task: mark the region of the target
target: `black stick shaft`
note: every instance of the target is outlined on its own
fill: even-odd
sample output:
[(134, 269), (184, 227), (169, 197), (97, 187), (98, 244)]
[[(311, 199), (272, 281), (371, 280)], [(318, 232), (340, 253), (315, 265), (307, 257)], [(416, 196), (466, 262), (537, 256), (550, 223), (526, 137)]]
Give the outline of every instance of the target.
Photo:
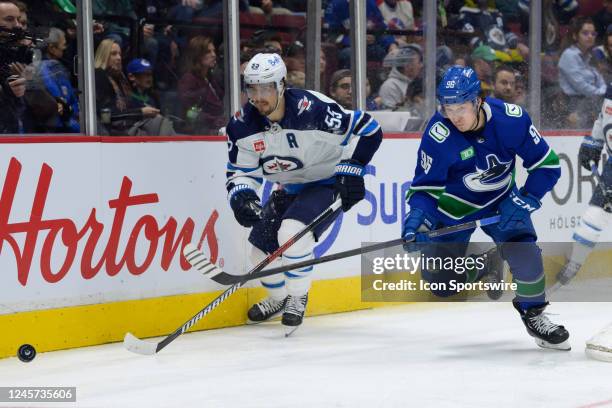
[(341, 205), (340, 198), (329, 207), (302, 230), (293, 236), (276, 250), (248, 272), (246, 275), (242, 276), (243, 279), (233, 285), (222, 293), (185, 323), (157, 344), (156, 351), (157, 353), (190, 328), (197, 322), (213, 310), (234, 293), (242, 286), (251, 279), (252, 275), (262, 270), (273, 261), (280, 256), (284, 251), (309, 232), (313, 230), (339, 210)]

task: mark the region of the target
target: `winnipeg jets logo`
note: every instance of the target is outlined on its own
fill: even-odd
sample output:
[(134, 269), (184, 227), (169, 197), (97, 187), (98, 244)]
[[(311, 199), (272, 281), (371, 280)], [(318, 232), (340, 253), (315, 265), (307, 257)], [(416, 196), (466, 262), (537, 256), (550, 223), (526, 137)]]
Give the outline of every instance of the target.
[(511, 162), (500, 162), (498, 158), (493, 154), (489, 154), (486, 158), (487, 162), (487, 169), (481, 170), (476, 165), (476, 172), (470, 173), (464, 176), (463, 179), (465, 185), (469, 190), (477, 192), (495, 191), (508, 185), (512, 179), (512, 175), (510, 171)]
[(295, 170), (299, 169), (303, 167), (303, 163), (296, 158), (292, 157), (285, 157), (274, 156), (270, 157), (266, 157), (262, 159), (262, 167), (265, 174), (271, 174), (278, 173)]
[(242, 122), (244, 122), (244, 114), (243, 109), (239, 109), (241, 110), (235, 112), (234, 117), (235, 120)]
[(305, 111), (309, 111), (313, 103), (305, 96), (298, 102), (298, 116), (302, 114)]

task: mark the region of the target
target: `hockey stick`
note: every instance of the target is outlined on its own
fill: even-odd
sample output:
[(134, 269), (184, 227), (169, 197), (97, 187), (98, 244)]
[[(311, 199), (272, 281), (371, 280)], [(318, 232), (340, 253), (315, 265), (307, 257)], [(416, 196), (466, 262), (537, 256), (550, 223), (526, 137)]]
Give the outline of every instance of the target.
[(342, 203), (339, 198), (310, 223), (288, 240), (275, 251), (263, 260), (237, 282), (218, 296), (211, 302), (181, 326), (158, 343), (147, 342), (140, 339), (128, 332), (125, 336), (124, 341), (124, 345), (126, 349), (137, 354), (152, 355), (157, 353), (194, 325), (198, 321), (208, 314), (239, 289), (250, 279), (250, 275), (260, 271), (285, 252), (288, 248), (305, 235), (316, 228), (339, 210)]
[[(564, 268), (557, 276), (557, 280), (550, 288), (547, 292), (552, 294), (562, 287), (568, 285), (570, 281), (574, 278), (577, 273), (579, 269)], [(598, 167), (596, 163), (592, 161), (591, 168), (592, 174), (595, 178), (597, 182), (597, 188), (601, 188), (604, 196), (607, 196), (608, 192), (605, 188), (600, 175), (598, 171)]]
[[(407, 242), (402, 238), (392, 240), (388, 241), (324, 256), (316, 259), (312, 259), (283, 266), (260, 271), (246, 275), (233, 275), (226, 272), (209, 261), (202, 252), (189, 243), (185, 248), (186, 251), (189, 246), (191, 251), (189, 255), (185, 254), (186, 259), (192, 264), (192, 266), (217, 283), (225, 285), (232, 285), (245, 279), (250, 280), (256, 279), (292, 270), (341, 259), (403, 244)], [(491, 217), (442, 228), (428, 232), (427, 235), (431, 238), (439, 237), (453, 233), (471, 229), (481, 226), (491, 225), (499, 222), (501, 216), (497, 215)]]

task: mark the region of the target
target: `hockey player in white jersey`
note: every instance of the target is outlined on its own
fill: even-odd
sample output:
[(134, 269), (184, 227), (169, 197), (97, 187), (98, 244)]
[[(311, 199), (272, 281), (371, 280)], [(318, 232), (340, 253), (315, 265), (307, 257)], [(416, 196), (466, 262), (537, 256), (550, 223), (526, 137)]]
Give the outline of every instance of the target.
[(589, 253), (598, 241), (602, 231), (609, 225), (612, 208), (612, 87), (609, 86), (599, 115), (592, 128), (591, 135), (584, 138), (579, 151), (578, 159), (581, 166), (590, 172), (593, 164), (598, 165), (605, 144), (607, 152), (607, 160), (603, 167), (603, 172), (600, 180), (595, 188), (586, 211), (582, 216), (580, 226), (574, 231), (573, 238), (574, 242), (569, 260), (558, 275), (559, 282), (565, 285), (573, 278), (584, 263)]
[[(593, 126), (590, 136), (586, 136), (581, 145), (578, 158), (581, 166), (590, 172), (593, 164), (598, 165), (605, 144), (607, 155), (607, 159), (603, 166), (603, 171), (600, 179), (589, 202), (589, 206), (581, 218), (581, 222), (574, 232), (572, 250), (568, 261), (557, 275), (557, 279), (560, 284), (565, 285), (577, 274), (591, 251), (599, 240), (600, 234), (609, 226), (612, 210), (612, 86), (608, 85), (606, 95), (600, 113)], [(586, 354), (594, 358), (606, 361), (612, 361), (612, 324), (586, 342)]]
[[(346, 110), (330, 98), (317, 92), (297, 89), (286, 89), (286, 66), (279, 55), (259, 53), (249, 61), (244, 72), (244, 81), (249, 102), (231, 119), (227, 127), (229, 158), (227, 169), (227, 186), (229, 202), (237, 221), (246, 228), (252, 227), (249, 237), (251, 262), (257, 264), (312, 221), (332, 203), (337, 195), (342, 199), (342, 211), (347, 211), (365, 196), (364, 169), (382, 142), (382, 132), (378, 123), (366, 112)], [(248, 319), (252, 322), (264, 321), (282, 313), (282, 325), (297, 326), (302, 322), (307, 303), (313, 266), (261, 279), (261, 283), (268, 291), (269, 297), (249, 308)], [(288, 264), (312, 258), (316, 240), (334, 220), (330, 220), (303, 237), (286, 250), (279, 262)], [(264, 179), (279, 185), (262, 208), (257, 192)]]

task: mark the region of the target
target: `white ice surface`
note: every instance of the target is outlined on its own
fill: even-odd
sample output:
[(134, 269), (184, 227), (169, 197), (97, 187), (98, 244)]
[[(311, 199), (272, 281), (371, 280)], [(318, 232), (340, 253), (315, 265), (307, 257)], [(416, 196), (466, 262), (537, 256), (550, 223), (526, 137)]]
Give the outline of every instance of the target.
[(455, 303), (410, 305), (310, 318), (291, 338), (284, 338), (282, 327), (276, 323), (201, 332), (181, 336), (156, 356), (136, 355), (124, 350), (121, 343), (79, 349), (39, 354), (33, 362), (26, 364), (14, 358), (0, 360), (0, 386), (76, 386), (78, 403), (74, 404), (26, 404), (31, 406), (130, 407), (468, 407), (612, 407), (612, 364), (587, 359), (584, 353), (584, 341), (612, 320), (612, 303), (558, 303), (548, 308), (552, 320), (565, 324), (570, 331), (573, 350), (568, 352), (539, 349), (527, 334), (516, 312), (509, 303)]

